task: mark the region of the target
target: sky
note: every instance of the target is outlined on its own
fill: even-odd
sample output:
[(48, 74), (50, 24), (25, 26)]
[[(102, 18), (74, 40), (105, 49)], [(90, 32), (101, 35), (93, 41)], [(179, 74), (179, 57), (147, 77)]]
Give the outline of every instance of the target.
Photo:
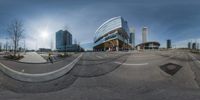
[(0, 42), (5, 43), (3, 42), (8, 41), (7, 32), (7, 27), (10, 22), (15, 19), (21, 20), (24, 24), (24, 35), (26, 38), (25, 43), (27, 48), (31, 49), (44, 48), (50, 48), (52, 41), (55, 45), (55, 32), (56, 32), (62, 29), (66, 29), (72, 33), (73, 39), (76, 39), (83, 47), (87, 49), (91, 49), (96, 29), (104, 22), (112, 17), (121, 16), (127, 21), (130, 28), (135, 28), (136, 44), (141, 43), (141, 33), (142, 27), (148, 27), (149, 31), (148, 37), (148, 41), (157, 41), (161, 43), (161, 47), (166, 47), (166, 39), (171, 39), (173, 45), (177, 47), (186, 47), (188, 41), (194, 41), (200, 42), (200, 1), (198, 0), (14, 0), (0, 0)]

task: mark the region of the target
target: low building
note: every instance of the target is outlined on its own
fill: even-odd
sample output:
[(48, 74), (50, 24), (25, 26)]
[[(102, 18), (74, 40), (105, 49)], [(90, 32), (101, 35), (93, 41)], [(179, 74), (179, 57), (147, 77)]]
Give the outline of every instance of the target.
[(76, 44), (71, 44), (73, 45), (67, 45), (66, 48), (67, 52), (83, 52), (84, 50), (80, 45)]
[(152, 42), (147, 42), (139, 44), (136, 46), (137, 50), (141, 50), (152, 49), (159, 49), (160, 45), (160, 43), (155, 41), (150, 41)]
[(53, 50), (46, 48), (39, 48), (39, 50), (37, 51), (42, 52), (51, 52)]

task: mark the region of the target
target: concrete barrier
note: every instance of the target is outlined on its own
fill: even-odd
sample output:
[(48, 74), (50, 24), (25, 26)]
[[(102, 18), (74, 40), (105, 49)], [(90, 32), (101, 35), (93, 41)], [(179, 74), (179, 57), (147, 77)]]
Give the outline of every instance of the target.
[(0, 68), (1, 71), (13, 78), (21, 81), (32, 82), (38, 82), (49, 81), (57, 78), (62, 76), (71, 70), (78, 61), (79, 61), (83, 54), (80, 54), (77, 58), (67, 65), (57, 70), (50, 72), (38, 74), (34, 74), (24, 73), (17, 71), (14, 70), (6, 66), (1, 63), (0, 64), (1, 65)]

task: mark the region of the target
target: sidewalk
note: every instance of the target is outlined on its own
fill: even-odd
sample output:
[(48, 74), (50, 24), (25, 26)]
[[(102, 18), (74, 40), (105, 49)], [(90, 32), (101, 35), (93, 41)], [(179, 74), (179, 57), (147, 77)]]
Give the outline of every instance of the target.
[(32, 64), (22, 63), (6, 60), (0, 60), (0, 64), (1, 63), (10, 68), (17, 71), (25, 73), (33, 74), (37, 74), (49, 72), (56, 70), (65, 66), (72, 62), (75, 58), (76, 58), (81, 54), (75, 54), (71, 56), (64, 59), (64, 60), (56, 62), (52, 64), (53, 63), (39, 64)]
[(47, 62), (45, 59), (35, 52), (28, 52), (24, 55), (24, 59), (23, 57), (20, 61), (19, 59), (20, 62), (33, 63), (43, 63)]

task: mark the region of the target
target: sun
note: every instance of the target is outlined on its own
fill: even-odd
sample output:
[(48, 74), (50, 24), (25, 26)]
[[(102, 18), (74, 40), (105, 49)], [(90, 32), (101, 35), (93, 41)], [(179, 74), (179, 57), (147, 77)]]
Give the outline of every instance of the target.
[(42, 31), (41, 34), (41, 38), (46, 39), (48, 36), (48, 32), (46, 31)]

